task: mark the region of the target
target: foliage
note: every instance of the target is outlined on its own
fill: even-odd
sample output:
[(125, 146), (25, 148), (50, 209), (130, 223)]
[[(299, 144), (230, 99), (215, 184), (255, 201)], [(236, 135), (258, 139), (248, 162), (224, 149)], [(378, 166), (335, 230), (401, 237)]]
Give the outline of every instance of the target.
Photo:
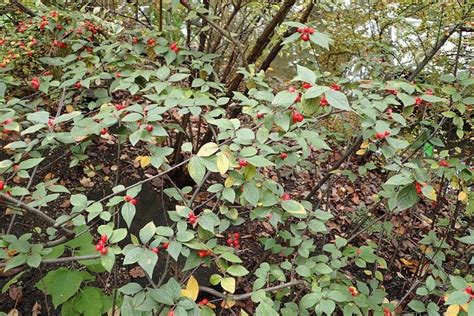
[[(276, 85), (253, 63), (235, 68), (232, 78), (242, 77), (247, 88), (233, 91), (220, 79), (220, 54), (195, 48), (183, 39), (181, 23), (197, 23), (208, 10), (200, 7), (190, 11), (173, 0), (166, 30), (130, 27), (122, 21), (101, 20), (99, 12), (49, 10), (46, 6), (35, 7), (39, 15), (15, 22), (2, 19), (5, 28), (0, 53), (0, 119), (5, 155), (0, 162), (3, 202), (20, 214), (19, 222), (31, 214), (46, 214), (33, 230), (20, 235), (9, 231), (0, 238), (0, 257), (4, 273), (20, 267), (36, 269), (42, 264), (71, 262), (75, 264), (50, 269), (35, 286), (51, 297), (53, 306), (66, 315), (98, 315), (119, 307), (123, 315), (172, 315), (215, 314), (216, 308), (234, 308), (236, 301), (250, 299), (255, 305), (255, 315), (330, 315), (340, 310), (344, 315), (389, 315), (397, 308), (435, 315), (446, 310), (450, 313), (473, 313), (471, 259), (462, 255), (473, 243), (473, 230), (455, 228), (472, 223), (474, 196), (472, 190), (473, 172), (465, 145), (472, 136), (473, 78), (466, 65), (459, 64), (459, 49), (454, 72), (440, 63), (421, 81), (406, 81), (391, 64), (368, 63), (364, 55), (353, 54), (348, 62), (358, 67), (349, 78), (335, 69), (322, 70), (314, 61), (340, 48), (368, 45), (361, 36), (355, 44), (315, 23), (286, 22), (280, 27), (290, 32), (282, 41), (285, 51), (311, 52), (310, 61), (299, 60), (289, 88)], [(316, 191), (330, 190), (331, 182), (302, 183), (300, 196), (290, 195), (278, 172), (289, 168), (297, 174), (315, 175), (315, 166), (326, 166), (330, 152), (342, 152), (345, 144), (349, 153), (361, 157), (357, 170), (348, 170), (340, 164), (327, 172), (367, 186), (376, 172), (384, 179), (369, 203), (381, 208), (383, 216), (378, 243), (370, 239), (357, 243), (349, 234), (334, 233), (328, 224), (335, 219), (330, 207)], [(443, 206), (453, 214), (434, 213), (432, 230), (420, 231), (420, 262), (409, 291), (398, 297), (389, 297), (385, 277), (390, 264), (380, 253), (381, 239), (394, 233), (389, 220), (396, 214), (415, 212), (420, 204), (432, 204), (438, 212)], [(153, 168), (156, 174), (129, 184), (117, 176), (118, 181), (104, 180), (111, 192), (94, 199), (83, 188), (67, 184), (62, 178), (40, 179), (34, 177), (44, 166), (55, 163), (49, 153), (68, 153), (69, 167), (95, 172), (91, 151), (102, 145), (117, 149), (117, 158), (126, 148), (137, 154), (133, 169)], [(176, 207), (163, 211), (170, 224), (166, 226), (150, 222), (132, 233), (140, 211), (140, 194), (144, 184), (161, 177), (169, 177), (170, 185), (163, 190)], [(252, 223), (266, 223), (274, 232), (258, 239), (267, 255), (254, 270), (243, 259), (235, 229)], [(96, 277), (114, 272), (120, 266), (140, 266), (149, 280), (146, 285), (130, 282), (113, 291), (97, 287)], [(224, 290), (211, 302), (196, 301), (200, 293), (217, 294), (197, 282), (192, 273), (201, 265), (216, 268), (209, 283)], [(155, 271), (160, 255), (180, 267), (178, 276), (160, 280)], [(323, 124), (327, 118), (341, 116), (341, 121), (353, 116), (350, 127), (340, 133)], [(390, 52), (366, 49), (369, 56), (397, 54), (397, 46), (374, 38), (370, 45), (389, 45)], [(193, 185), (178, 186), (173, 181), (175, 173), (189, 174)], [(66, 198), (71, 205), (56, 218), (49, 215)], [(199, 205), (197, 195), (206, 192), (214, 203)], [(467, 17), (454, 9), (452, 19), (462, 24)], [(253, 282), (251, 293), (241, 287), (245, 277)], [(459, 266), (451, 267), (448, 256), (459, 257)], [(361, 205), (369, 218), (373, 208)], [(240, 116), (233, 116), (232, 107), (240, 109)], [(411, 65), (399, 65), (403, 74)], [(210, 32), (208, 24), (199, 34)], [(150, 12), (151, 19), (160, 15)]]

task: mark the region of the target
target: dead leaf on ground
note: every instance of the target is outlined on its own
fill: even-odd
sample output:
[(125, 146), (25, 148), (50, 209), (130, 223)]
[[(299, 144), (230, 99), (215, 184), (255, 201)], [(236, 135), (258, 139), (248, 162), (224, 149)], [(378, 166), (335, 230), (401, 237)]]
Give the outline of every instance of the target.
[(35, 304), (32, 309), (32, 316), (37, 316), (41, 314), (41, 312), (42, 306), (37, 302), (35, 302)]
[(9, 316), (18, 316), (20, 315), (18, 310), (17, 309), (13, 309), (6, 315)]
[(136, 266), (129, 271), (129, 275), (133, 278), (145, 277), (145, 274), (142, 268), (138, 266)]
[(20, 302), (22, 298), (22, 288), (14, 285), (12, 285), (9, 290), (9, 295), (11, 299), (17, 302)]
[(63, 201), (59, 206), (61, 208), (67, 208), (71, 206), (71, 203), (69, 199), (67, 199)]

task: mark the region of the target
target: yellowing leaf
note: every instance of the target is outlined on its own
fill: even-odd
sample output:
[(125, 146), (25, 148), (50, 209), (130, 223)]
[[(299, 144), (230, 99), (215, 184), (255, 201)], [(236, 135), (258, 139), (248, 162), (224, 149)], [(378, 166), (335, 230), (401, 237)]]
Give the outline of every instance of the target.
[(467, 193), (463, 191), (461, 191), (458, 195), (458, 200), (462, 202), (466, 201), (467, 197)]
[(191, 276), (188, 281), (186, 287), (186, 289), (182, 289), (181, 292), (182, 296), (188, 297), (189, 298), (194, 301), (197, 299), (199, 292), (199, 285), (197, 281), (194, 277), (195, 276)]
[(459, 312), (460, 308), (459, 305), (453, 305), (449, 306), (444, 314), (444, 316), (457, 316)]
[(143, 156), (142, 158), (141, 156), (140, 162), (140, 166), (143, 168), (147, 167), (149, 164), (150, 166), (151, 160), (149, 156)]
[(234, 182), (234, 178), (230, 177), (226, 178), (226, 179), (224, 183), (224, 186), (227, 188), (232, 186), (233, 185), (235, 181)]
[(66, 112), (69, 113), (70, 113), (74, 111), (74, 107), (70, 104), (69, 103), (66, 107)]
[(357, 153), (355, 154), (360, 156), (365, 154), (366, 153), (366, 149), (360, 149), (356, 152)]
[(221, 307), (225, 309), (229, 309), (233, 307), (234, 306), (236, 301), (232, 300), (228, 299), (230, 300), (226, 300), (222, 301), (221, 306)]
[(226, 277), (228, 278), (222, 278), (220, 283), (223, 289), (228, 292), (230, 293), (234, 293), (235, 291), (235, 286), (236, 282), (234, 278), (230, 277)]
[(369, 147), (369, 141), (367, 140), (363, 142), (360, 147), (361, 149), (365, 149)]
[(230, 164), (230, 163), (227, 157), (224, 153), (221, 152), (217, 154), (217, 159), (216, 161), (218, 169), (221, 175), (223, 175), (228, 171)]
[(215, 143), (211, 142), (203, 145), (199, 150), (197, 154), (197, 156), (203, 157), (207, 157), (212, 155), (213, 154), (219, 149), (218, 145)]
[(403, 258), (401, 258), (400, 261), (406, 266), (413, 266), (415, 264), (414, 261)]

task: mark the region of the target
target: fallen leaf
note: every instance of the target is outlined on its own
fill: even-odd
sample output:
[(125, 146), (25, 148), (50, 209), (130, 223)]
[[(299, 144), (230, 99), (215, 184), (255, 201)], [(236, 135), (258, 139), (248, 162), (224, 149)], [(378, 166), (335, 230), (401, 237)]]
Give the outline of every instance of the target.
[(22, 298), (22, 288), (14, 285), (12, 285), (9, 290), (9, 295), (11, 299), (17, 302), (20, 302)]
[(129, 271), (129, 275), (134, 278), (145, 277), (145, 274), (142, 268), (138, 266), (136, 266)]
[(199, 285), (197, 281), (194, 276), (191, 275), (187, 283), (186, 288), (181, 290), (182, 296), (183, 296), (187, 297), (193, 301), (196, 301), (197, 298), (199, 293)]
[(6, 315), (9, 316), (19, 316), (19, 311), (17, 309), (13, 309)]
[(42, 306), (37, 302), (35, 302), (35, 304), (32, 309), (32, 316), (37, 316), (41, 314), (41, 312)]

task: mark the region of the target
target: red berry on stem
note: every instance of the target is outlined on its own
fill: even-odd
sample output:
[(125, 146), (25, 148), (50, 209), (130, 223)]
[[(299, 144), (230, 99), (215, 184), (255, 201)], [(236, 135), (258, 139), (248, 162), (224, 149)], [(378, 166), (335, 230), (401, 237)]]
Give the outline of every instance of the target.
[(240, 238), (240, 234), (238, 233), (234, 233), (234, 235), (233, 235), (235, 239), (239, 239)]
[(74, 86), (76, 89), (80, 89), (82, 86), (80, 82), (76, 82), (74, 85)]
[(209, 302), (207, 298), (205, 298), (201, 300), (201, 304), (203, 305), (207, 305)]
[(104, 242), (103, 243), (107, 242), (108, 238), (107, 235), (103, 234), (100, 239), (100, 241)]
[(95, 248), (97, 251), (101, 251), (102, 250), (104, 246), (101, 244), (97, 243), (95, 247)]
[(234, 240), (233, 243), (234, 246), (237, 247), (241, 244), (239, 242), (238, 240)]
[(329, 105), (329, 104), (325, 96), (321, 96), (323, 97), (320, 99), (320, 106), (324, 107)]
[(174, 312), (175, 311), (171, 310), (167, 313), (167, 316), (174, 316)]
[(301, 34), (300, 38), (302, 39), (300, 40), (307, 41), (308, 41), (310, 37), (309, 38), (309, 34), (305, 33), (304, 33), (302, 34)]
[(282, 200), (287, 201), (285, 200), (290, 200), (291, 198), (290, 194), (286, 193), (285, 192), (282, 196)]
[(390, 131), (385, 131), (384, 133), (384, 137), (386, 137), (390, 136), (391, 132), (390, 134)]
[(130, 201), (131, 204), (133, 205), (137, 205), (138, 201), (137, 199), (132, 198)]
[(303, 83), (302, 86), (304, 89), (308, 89), (312, 87), (312, 85), (308, 83)]
[(246, 160), (240, 159), (239, 161), (239, 165), (240, 167), (244, 167), (247, 166), (248, 162)]
[(145, 129), (150, 133), (153, 131), (154, 127), (151, 125), (147, 125)]
[(439, 166), (444, 167), (448, 167), (449, 165), (449, 164), (446, 160), (443, 160), (439, 161)]
[(105, 135), (108, 134), (108, 130), (105, 128), (103, 128), (100, 132), (101, 135)]
[(286, 153), (281, 153), (280, 156), (281, 159), (286, 159), (288, 156), (288, 154)]
[(108, 252), (108, 247), (103, 247), (100, 251), (100, 252), (102, 255), (106, 255)]
[(302, 27), (298, 27), (297, 30), (298, 33), (303, 33), (304, 32), (304, 28)]
[(150, 249), (152, 250), (151, 251), (157, 254), (159, 252), (159, 248), (155, 247)]
[(338, 91), (342, 88), (340, 86), (335, 83), (332, 83), (334, 84), (330, 84), (332, 85), (330, 86), (332, 90)]
[(124, 198), (124, 199), (126, 202), (130, 202), (132, 198), (128, 195), (127, 194)]
[(257, 119), (261, 119), (264, 118), (264, 113), (257, 113)]
[(5, 185), (5, 182), (0, 180), (0, 191), (4, 189)]
[(423, 99), (419, 97), (418, 96), (415, 100), (415, 104), (417, 105), (421, 105), (423, 103)]
[(38, 78), (34, 78), (31, 80), (31, 84), (34, 89), (38, 91), (40, 86), (40, 80)]
[(295, 87), (291, 86), (289, 88), (288, 86), (288, 91), (291, 92), (296, 92), (297, 91)]
[(163, 243), (163, 249), (168, 249), (169, 245), (169, 243), (165, 242), (167, 243)]
[(231, 246), (233, 242), (232, 238), (228, 238), (226, 241), (226, 243), (230, 246)]

